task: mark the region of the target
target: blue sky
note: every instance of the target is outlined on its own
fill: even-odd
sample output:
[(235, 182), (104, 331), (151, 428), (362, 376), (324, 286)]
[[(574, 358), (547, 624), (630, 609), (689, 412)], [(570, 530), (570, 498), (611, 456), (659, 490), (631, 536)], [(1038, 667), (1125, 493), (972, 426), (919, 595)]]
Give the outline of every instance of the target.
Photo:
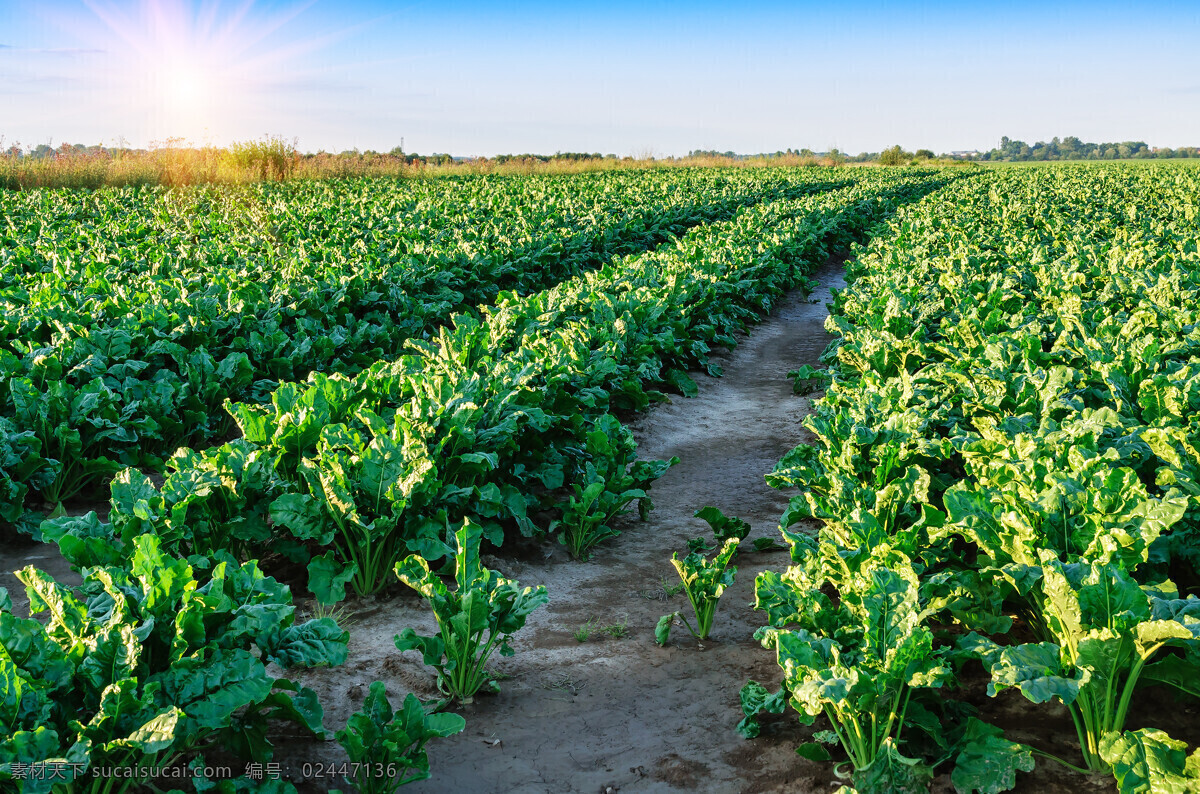
[(0, 0), (0, 132), (6, 144), (148, 142), (175, 137), (220, 144), (272, 134), (298, 138), (301, 150), (389, 149), (403, 141), (407, 151), (486, 155), (511, 152), (595, 151), (619, 154), (683, 154), (695, 148), (750, 152), (797, 148), (875, 151), (895, 143), (941, 151), (992, 147), (1002, 135), (1031, 141), (1070, 134), (1090, 140), (1144, 139), (1153, 145), (1200, 145), (1200, 3), (994, 3), (975, 5), (960, 3), (517, 3), (245, 2)]

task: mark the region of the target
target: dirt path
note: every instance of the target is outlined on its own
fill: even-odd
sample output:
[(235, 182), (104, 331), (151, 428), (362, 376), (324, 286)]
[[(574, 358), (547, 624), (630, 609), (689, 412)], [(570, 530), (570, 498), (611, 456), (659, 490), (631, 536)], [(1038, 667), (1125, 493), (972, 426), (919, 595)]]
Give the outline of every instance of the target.
[[(841, 264), (830, 263), (816, 276), (822, 286), (808, 299), (795, 292), (733, 352), (721, 356), (724, 378), (698, 377), (700, 396), (659, 406), (632, 422), (642, 458), (682, 458), (651, 490), (655, 508), (648, 522), (628, 521), (621, 537), (600, 547), (588, 563), (570, 563), (561, 547), (546, 550), (536, 560), (489, 559), (485, 562), (526, 585), (546, 584), (551, 600), (516, 637), (514, 658), (496, 660), (495, 669), (505, 676), (500, 696), (482, 698), (462, 711), (468, 722), (464, 734), (429, 745), (433, 778), (411, 789), (417, 792), (603, 792), (828, 790), (828, 767), (801, 760), (791, 749), (802, 740), (796, 720), (780, 721), (780, 729), (797, 734), (787, 740), (746, 743), (733, 729), (740, 716), (737, 692), (748, 677), (776, 683), (778, 667), (751, 636), (761, 621), (750, 607), (756, 570), (785, 565), (786, 553), (742, 554), (736, 586), (721, 601), (711, 640), (702, 648), (680, 628), (665, 649), (654, 644), (654, 627), (661, 614), (690, 608), (682, 594), (667, 598), (663, 586), (679, 582), (669, 556), (708, 528), (692, 514), (707, 503), (752, 522), (755, 537), (773, 535), (787, 498), (766, 485), (762, 476), (805, 435), (800, 425), (809, 401), (793, 394), (786, 372), (804, 363), (814, 364), (829, 340), (823, 329), (829, 285), (841, 286)], [(420, 601), (400, 597), (380, 604), (353, 624), (349, 668), (308, 677), (328, 706), (327, 725), (340, 725), (372, 679), (383, 679), (394, 696), (409, 690), (433, 697), (432, 678), (415, 653), (399, 653), (391, 640), (405, 625), (432, 628)], [(582, 644), (573, 635), (587, 621), (626, 626), (626, 637), (595, 634)], [(302, 758), (286, 763), (294, 770)]]

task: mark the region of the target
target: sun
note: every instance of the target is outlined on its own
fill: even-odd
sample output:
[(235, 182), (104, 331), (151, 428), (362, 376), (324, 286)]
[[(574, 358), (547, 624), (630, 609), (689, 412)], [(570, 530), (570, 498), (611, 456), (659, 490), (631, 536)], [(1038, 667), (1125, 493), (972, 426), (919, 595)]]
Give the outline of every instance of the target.
[(186, 64), (169, 66), (165, 71), (162, 83), (163, 100), (165, 104), (186, 106), (201, 102), (206, 102), (210, 96), (212, 80), (200, 67)]
[(148, 140), (182, 139), (197, 143), (227, 141), (246, 134), (244, 122), (282, 80), (297, 73), (297, 59), (324, 46), (331, 34), (299, 38), (289, 34), (289, 23), (312, 4), (311, 0), (262, 8), (253, 0), (226, 5), (219, 0), (142, 0), (132, 3), (118, 3), (113, 0), (82, 0), (94, 16), (92, 21), (71, 19), (65, 26), (79, 29), (81, 41), (111, 54), (109, 71), (101, 77), (114, 104), (140, 120)]
[[(177, 54), (167, 58), (159, 66), (147, 65), (156, 74), (144, 100), (157, 107), (161, 123), (176, 134), (194, 137), (198, 129), (211, 130), (222, 125), (231, 110), (231, 104), (237, 100), (232, 86), (220, 69), (206, 63), (200, 57)], [(223, 95), (227, 101), (220, 101)]]

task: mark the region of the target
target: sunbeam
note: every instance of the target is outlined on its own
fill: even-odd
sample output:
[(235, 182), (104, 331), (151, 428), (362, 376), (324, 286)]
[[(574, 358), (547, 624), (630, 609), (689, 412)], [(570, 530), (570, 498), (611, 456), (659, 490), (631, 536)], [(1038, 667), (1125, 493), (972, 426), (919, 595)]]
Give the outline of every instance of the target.
[(234, 5), (213, 2), (191, 3), (180, 0), (144, 0), (131, 9), (103, 0), (84, 0), (92, 19), (75, 18), (64, 23), (91, 46), (105, 49), (111, 55), (99, 79), (112, 104), (130, 111), (157, 139), (180, 138), (196, 141), (221, 141), (246, 133), (243, 122), (279, 82), (304, 72), (304, 57), (326, 46), (337, 34), (298, 35), (292, 22), (313, 3), (309, 2), (265, 8), (250, 0)]

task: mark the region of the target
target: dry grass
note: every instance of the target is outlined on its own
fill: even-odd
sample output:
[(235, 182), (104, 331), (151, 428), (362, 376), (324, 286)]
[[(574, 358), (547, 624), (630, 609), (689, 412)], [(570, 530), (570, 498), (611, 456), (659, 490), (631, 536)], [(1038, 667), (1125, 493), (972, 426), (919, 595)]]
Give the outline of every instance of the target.
[(65, 146), (44, 157), (18, 156), (11, 151), (0, 154), (0, 188), (19, 190), (38, 188), (96, 188), (117, 186), (215, 184), (233, 184), (298, 179), (324, 179), (363, 176), (408, 176), (411, 168), (402, 158), (385, 155), (346, 157), (327, 155), (305, 156), (290, 148), (262, 142), (232, 145), (229, 149), (168, 145), (142, 151), (120, 150), (78, 151)]
[(583, 159), (535, 159), (498, 161), (484, 158), (462, 162), (436, 164), (388, 154), (302, 154), (282, 138), (236, 144), (226, 149), (207, 146), (197, 147), (175, 140), (148, 150), (77, 150), (66, 145), (43, 157), (20, 156), (16, 147), (0, 153), (0, 188), (19, 190), (38, 188), (92, 188), (147, 185), (234, 184), (284, 180), (336, 179), (363, 177), (415, 178), (470, 174), (568, 174), (600, 171), (698, 167), (805, 167), (843, 165), (839, 158), (791, 155), (740, 159), (717, 156), (670, 158), (639, 157)]

